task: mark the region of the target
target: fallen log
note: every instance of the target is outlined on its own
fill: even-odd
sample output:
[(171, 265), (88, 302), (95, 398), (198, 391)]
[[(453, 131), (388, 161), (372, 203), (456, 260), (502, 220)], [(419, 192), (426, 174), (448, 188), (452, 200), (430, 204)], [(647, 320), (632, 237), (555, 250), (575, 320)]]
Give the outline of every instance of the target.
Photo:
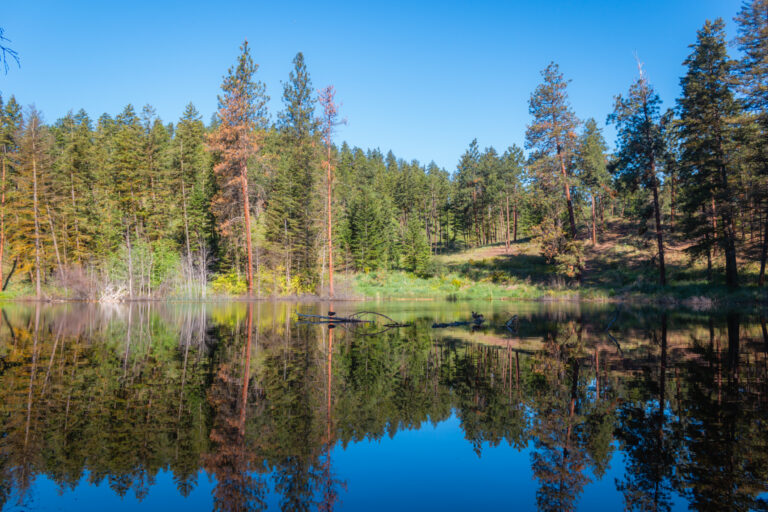
[(313, 315), (297, 313), (297, 316), (301, 318), (312, 319), (308, 322), (313, 323), (374, 323), (370, 320), (362, 320), (357, 318), (347, 317), (343, 317), (320, 315)]

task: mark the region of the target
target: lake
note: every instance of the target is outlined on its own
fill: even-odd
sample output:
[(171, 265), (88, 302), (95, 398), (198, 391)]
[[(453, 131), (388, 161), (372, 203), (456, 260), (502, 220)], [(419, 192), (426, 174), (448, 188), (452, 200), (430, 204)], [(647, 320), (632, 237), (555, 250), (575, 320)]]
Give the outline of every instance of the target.
[[(249, 303), (94, 305), (5, 304), (0, 321), (0, 502), (1, 510), (186, 510), (525, 510), (764, 510), (768, 505), (768, 335), (765, 312), (731, 311), (703, 312), (578, 303), (336, 302), (339, 317), (370, 310), (388, 316), (360, 315), (374, 322), (329, 325), (301, 315), (326, 315), (327, 303)], [(485, 316), (480, 326), (471, 321), (473, 310)]]

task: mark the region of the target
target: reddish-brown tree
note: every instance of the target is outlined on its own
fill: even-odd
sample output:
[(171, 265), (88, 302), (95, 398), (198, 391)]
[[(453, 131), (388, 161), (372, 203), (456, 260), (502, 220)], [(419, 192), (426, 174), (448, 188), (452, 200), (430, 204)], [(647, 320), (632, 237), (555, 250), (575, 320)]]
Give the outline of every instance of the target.
[(333, 86), (329, 85), (323, 89), (318, 91), (319, 101), (323, 109), (322, 129), (323, 137), (327, 152), (327, 159), (324, 163), (327, 170), (327, 242), (329, 277), (329, 297), (334, 297), (333, 272), (333, 249), (332, 226), (332, 171), (333, 167), (332, 162), (332, 139), (335, 127), (345, 122), (339, 120), (339, 105), (335, 101), (335, 91)]
[(267, 98), (264, 84), (253, 79), (258, 67), (251, 58), (247, 40), (241, 47), (241, 52), (236, 66), (230, 69), (222, 84), (223, 96), (219, 97), (218, 117), (220, 122), (208, 140), (210, 150), (217, 153), (218, 161), (214, 168), (219, 181), (219, 194), (214, 199), (214, 203), (229, 204), (236, 202), (237, 192), (239, 188), (243, 215), (247, 264), (246, 272), (249, 296), (253, 293), (253, 250), (252, 246), (248, 178), (248, 160), (259, 152), (261, 136), (267, 123), (266, 106)]

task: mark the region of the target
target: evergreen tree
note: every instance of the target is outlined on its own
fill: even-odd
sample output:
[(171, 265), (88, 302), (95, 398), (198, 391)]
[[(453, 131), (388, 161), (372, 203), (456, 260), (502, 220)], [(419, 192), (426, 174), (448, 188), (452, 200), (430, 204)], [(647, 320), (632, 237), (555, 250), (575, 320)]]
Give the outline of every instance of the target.
[(46, 214), (45, 204), (46, 196), (44, 184), (49, 172), (51, 143), (50, 135), (39, 113), (33, 106), (24, 117), (19, 145), (19, 174), (16, 184), (16, 224), (13, 236), (10, 241), (14, 251), (19, 259), (19, 271), (33, 273), (36, 299), (42, 299), (42, 282), (46, 275), (47, 264), (44, 252), (44, 234), (43, 219)]
[(0, 291), (4, 290), (7, 281), (4, 277), (3, 268), (4, 254), (7, 236), (6, 231), (6, 197), (9, 191), (9, 184), (15, 161), (15, 156), (18, 150), (17, 136), (20, 129), (21, 120), (21, 110), (13, 95), (4, 106), (0, 96), (0, 225)]
[(465, 237), (474, 228), (475, 237), (474, 239), (477, 244), (481, 243), (481, 238), (479, 230), (478, 198), (481, 180), (480, 173), (480, 152), (478, 146), (477, 139), (474, 139), (460, 158), (455, 177), (457, 191), (455, 205), (456, 218), (457, 222), (454, 228), (463, 232)]
[(666, 285), (666, 273), (664, 255), (664, 240), (661, 219), (661, 208), (659, 198), (660, 181), (658, 176), (657, 163), (662, 159), (665, 152), (663, 130), (661, 122), (660, 107), (661, 100), (641, 70), (640, 76), (630, 88), (626, 99), (620, 95), (615, 98), (614, 112), (608, 116), (608, 123), (614, 123), (617, 128), (617, 147), (616, 158), (612, 164), (612, 171), (627, 184), (630, 190), (641, 188), (652, 191), (652, 210), (655, 222), (659, 267), (659, 279), (662, 286)]
[(725, 257), (727, 286), (734, 288), (738, 286), (735, 222), (736, 198), (734, 192), (733, 176), (729, 168), (729, 149), (732, 139), (732, 130), (728, 123), (739, 111), (731, 89), (730, 63), (727, 55), (723, 21), (719, 18), (713, 22), (707, 21), (697, 35), (697, 41), (690, 56), (684, 62), (688, 69), (681, 82), (683, 94), (679, 101), (683, 164), (681, 180), (688, 191), (688, 199), (685, 205), (686, 214), (696, 222), (708, 227), (710, 219), (702, 211), (699, 205), (711, 198), (714, 211), (710, 212), (712, 216), (720, 215), (720, 233), (712, 233), (721, 242)]
[[(236, 66), (230, 68), (222, 83), (223, 96), (219, 96), (218, 125), (209, 138), (210, 147), (216, 154), (217, 160), (214, 169), (219, 179), (218, 193), (214, 201), (219, 217), (220, 229), (223, 236), (232, 236), (231, 224), (233, 219), (232, 204), (240, 204), (244, 219), (243, 226), (247, 259), (246, 273), (248, 284), (248, 293), (253, 294), (253, 251), (251, 238), (250, 206), (248, 180), (248, 161), (260, 150), (260, 141), (267, 124), (266, 104), (268, 100), (263, 83), (255, 80), (254, 76), (259, 66), (253, 63), (247, 41), (241, 47), (241, 52)], [(237, 199), (238, 190), (240, 195)]]
[[(541, 73), (544, 81), (535, 89), (529, 101), (529, 113), (534, 117), (526, 132), (526, 147), (533, 150), (532, 160), (538, 162), (541, 172), (559, 173), (561, 177), (560, 181), (565, 194), (571, 238), (576, 238), (576, 228), (569, 170), (576, 139), (576, 129), (579, 123), (571, 108), (566, 90), (568, 82), (560, 72), (557, 64), (551, 62)], [(548, 182), (553, 177), (545, 176), (543, 181)], [(557, 172), (553, 166), (557, 166)]]
[[(518, 218), (524, 191), (522, 182), (523, 178), (525, 157), (522, 149), (515, 145), (511, 145), (501, 157), (500, 177), (502, 184), (504, 202), (506, 226), (505, 232), (505, 238), (508, 251), (512, 242), (516, 242), (518, 235)], [(510, 199), (512, 203), (512, 208), (511, 227), (510, 225)], [(510, 240), (510, 228), (513, 233)]]
[(419, 276), (426, 276), (431, 259), (430, 250), (423, 227), (417, 218), (412, 217), (407, 224), (403, 239), (403, 267), (407, 270)]
[(92, 244), (97, 224), (96, 212), (93, 203), (93, 190), (95, 183), (93, 152), (93, 139), (91, 122), (85, 111), (81, 110), (76, 114), (69, 114), (57, 122), (54, 128), (57, 155), (55, 168), (56, 196), (54, 200), (62, 218), (62, 243), (65, 255), (69, 253), (70, 259), (77, 264), (81, 264), (89, 258), (93, 250)]
[(140, 171), (142, 160), (142, 138), (143, 131), (139, 119), (130, 103), (116, 119), (114, 138), (114, 146), (111, 162), (111, 170), (113, 189), (110, 195), (116, 203), (117, 216), (117, 222), (120, 226), (126, 245), (128, 265), (128, 288), (129, 298), (134, 296), (133, 253), (132, 249), (135, 242), (139, 237), (139, 219), (138, 214), (140, 207), (141, 176)]
[(759, 130), (745, 148), (751, 148), (753, 152), (753, 160), (758, 171), (757, 192), (756, 200), (762, 203), (763, 227), (763, 234), (760, 252), (760, 266), (758, 283), (761, 287), (765, 284), (766, 264), (768, 257), (768, 52), (768, 0), (752, 0), (744, 3), (736, 19), (739, 33), (736, 39), (742, 58), (737, 69), (741, 89), (744, 95), (746, 106), (757, 118), (757, 126)]
[(344, 231), (344, 240), (355, 270), (360, 271), (376, 270), (385, 265), (387, 259), (391, 232), (381, 200), (370, 190), (365, 190), (354, 196), (348, 206)]
[[(214, 177), (212, 173), (208, 155), (205, 150), (205, 129), (199, 113), (193, 104), (189, 102), (176, 128), (173, 144), (173, 177), (172, 184), (177, 184), (181, 195), (181, 206), (183, 238), (189, 264), (195, 251), (201, 254), (211, 249), (215, 235), (214, 230), (214, 223), (209, 206), (213, 196)], [(195, 247), (194, 252), (192, 248), (193, 237)]]
[(314, 116), (315, 102), (311, 81), (301, 52), (293, 60), (294, 68), (289, 75), (289, 79), (284, 85), (283, 97), (284, 109), (279, 115), (278, 125), (279, 135), (279, 156), (268, 204), (267, 237), (277, 252), (282, 252), (286, 275), (286, 282), (290, 283), (292, 269), (298, 277), (301, 285), (304, 289), (313, 289), (317, 281), (317, 255), (321, 220), (317, 214), (321, 210), (320, 203), (321, 193), (319, 175), (320, 165), (318, 123)]
[(578, 144), (578, 163), (581, 181), (590, 196), (591, 204), (591, 217), (592, 225), (591, 236), (593, 245), (597, 243), (596, 212), (596, 198), (601, 195), (602, 191), (610, 180), (606, 163), (606, 154), (607, 147), (601, 132), (595, 120), (591, 118), (586, 120), (583, 131)]

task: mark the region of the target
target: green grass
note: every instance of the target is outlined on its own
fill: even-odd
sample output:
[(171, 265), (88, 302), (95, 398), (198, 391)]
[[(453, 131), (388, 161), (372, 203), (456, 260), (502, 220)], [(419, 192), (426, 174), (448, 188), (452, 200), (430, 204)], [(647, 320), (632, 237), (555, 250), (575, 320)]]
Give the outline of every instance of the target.
[(757, 265), (744, 265), (740, 270), (743, 285), (736, 291), (729, 290), (724, 284), (721, 269), (715, 269), (713, 282), (709, 282), (703, 262), (691, 262), (684, 252), (673, 247), (668, 248), (666, 261), (668, 284), (664, 288), (658, 284), (658, 267), (652, 259), (653, 245), (630, 233), (596, 249), (585, 245), (586, 267), (581, 281), (558, 275), (553, 265), (548, 265), (540, 254), (537, 244), (528, 238), (515, 243), (510, 254), (506, 254), (500, 245), (469, 249), (435, 257), (433, 276), (425, 278), (397, 270), (363, 273), (353, 276), (348, 284), (357, 295), (370, 298), (453, 299), (550, 299), (624, 300), (690, 304), (704, 306), (722, 303), (768, 302), (768, 291), (756, 287)]

